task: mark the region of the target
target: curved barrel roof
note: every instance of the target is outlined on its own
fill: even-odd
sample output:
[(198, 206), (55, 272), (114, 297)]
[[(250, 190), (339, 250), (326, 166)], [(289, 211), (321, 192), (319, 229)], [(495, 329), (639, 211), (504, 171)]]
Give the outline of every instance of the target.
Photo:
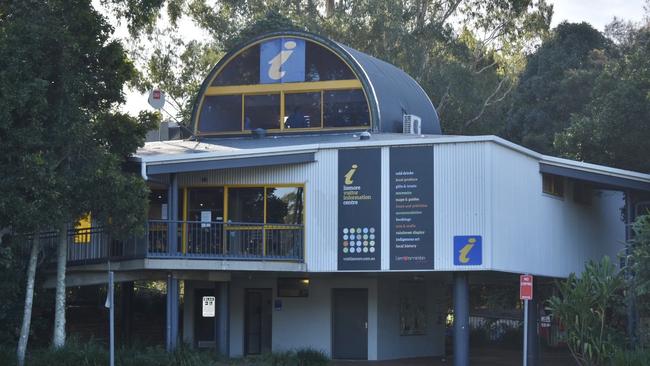
[(373, 132), (402, 133), (402, 119), (404, 114), (414, 114), (422, 119), (421, 130), (422, 134), (442, 134), (437, 113), (430, 99), (420, 85), (410, 76), (402, 70), (391, 64), (347, 46), (312, 33), (293, 30), (266, 33), (251, 39), (232, 50), (220, 60), (203, 82), (192, 113), (192, 123), (195, 130), (198, 122), (198, 114), (200, 110), (203, 96), (218, 72), (232, 59), (249, 46), (259, 43), (267, 39), (282, 37), (292, 37), (301, 38), (324, 46), (347, 63), (360, 82), (368, 100), (371, 118), (371, 128)]

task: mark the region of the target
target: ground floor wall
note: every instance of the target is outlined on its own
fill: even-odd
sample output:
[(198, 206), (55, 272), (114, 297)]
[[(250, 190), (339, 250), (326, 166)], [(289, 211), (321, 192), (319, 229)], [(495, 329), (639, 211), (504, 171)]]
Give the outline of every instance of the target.
[[(275, 352), (308, 348), (322, 351), (330, 357), (339, 357), (355, 347), (367, 347), (362, 357), (372, 360), (379, 360), (409, 357), (440, 356), (444, 354), (444, 342), (446, 303), (443, 276), (383, 275), (354, 274), (316, 275), (301, 279), (309, 281), (307, 297), (285, 297), (278, 293), (278, 279), (297, 278), (295, 274), (267, 274), (233, 274), (228, 286), (229, 335), (228, 339), (230, 356), (237, 357), (250, 353), (251, 347), (246, 344), (248, 326), (246, 313), (251, 305), (247, 303), (247, 293), (264, 293), (262, 306), (270, 312), (268, 330), (260, 329), (254, 337), (264, 337), (260, 333), (268, 334), (270, 350)], [(349, 319), (355, 316), (352, 309), (340, 309), (345, 305), (346, 290), (354, 290), (367, 296), (366, 325), (365, 339), (350, 339), (348, 334), (336, 333), (336, 319)], [(215, 289), (215, 283), (204, 281), (185, 281), (185, 295), (183, 315), (183, 341), (194, 346), (200, 345), (194, 337), (196, 320), (195, 313), (198, 309), (194, 294), (203, 289)], [(337, 297), (344, 299), (342, 305), (336, 305)]]

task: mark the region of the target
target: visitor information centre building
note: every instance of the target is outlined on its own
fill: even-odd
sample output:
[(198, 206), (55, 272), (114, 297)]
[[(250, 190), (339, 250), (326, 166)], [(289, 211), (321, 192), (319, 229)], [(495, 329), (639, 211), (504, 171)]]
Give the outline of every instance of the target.
[(194, 103), (190, 139), (149, 142), (131, 158), (152, 190), (146, 236), (120, 242), (108, 239), (99, 228), (78, 229), (69, 243), (68, 286), (105, 283), (109, 266), (118, 282), (164, 279), (167, 283), (166, 337), (169, 350), (184, 341), (194, 347), (210, 347), (225, 355), (236, 356), (311, 347), (334, 358), (379, 360), (444, 355), (448, 306), (454, 310), (456, 359), (467, 358), (470, 283), (516, 281), (523, 272), (541, 279), (561, 278), (582, 270), (586, 261), (607, 255), (616, 258), (629, 234), (625, 224), (643, 209), (645, 193), (650, 190), (650, 175), (543, 155), (494, 136), (444, 136), (433, 104), (418, 82), (397, 67), (339, 43), (307, 32), (273, 32), (250, 40), (223, 57), (206, 78)]

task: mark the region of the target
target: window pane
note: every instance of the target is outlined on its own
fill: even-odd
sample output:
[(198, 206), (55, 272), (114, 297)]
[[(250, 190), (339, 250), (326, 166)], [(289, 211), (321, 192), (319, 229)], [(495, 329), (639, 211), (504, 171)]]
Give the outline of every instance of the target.
[(214, 222), (218, 222), (223, 221), (223, 205), (224, 191), (222, 187), (216, 188), (193, 188), (188, 191), (188, 221), (202, 221), (202, 212), (204, 212), (203, 217), (205, 219), (209, 211), (209, 221)]
[(251, 188), (228, 188), (228, 221), (231, 222), (256, 223), (264, 223), (264, 189), (260, 187), (255, 187)]
[(302, 128), (321, 127), (321, 92), (313, 92), (311, 93), (293, 93), (285, 94), (285, 128)]
[(205, 96), (200, 114), (199, 127), (199, 131), (204, 133), (209, 132), (218, 132), (241, 131), (241, 95), (226, 95), (222, 96)]
[(281, 188), (267, 188), (267, 223), (284, 224), (302, 224), (303, 220), (303, 193), (304, 189), (301, 187), (283, 187)]
[(305, 69), (306, 75), (306, 81), (346, 80), (352, 79), (356, 79), (352, 71), (340, 58), (330, 51), (323, 47), (312, 42), (307, 42), (306, 49), (306, 65)]
[(151, 190), (149, 197), (149, 207), (148, 220), (158, 220), (167, 219), (168, 214), (167, 209), (167, 190)]
[(357, 89), (355, 90), (324, 91), (324, 127), (339, 127), (362, 126), (369, 126), (369, 115), (368, 106), (362, 90)]
[(250, 85), (259, 83), (260, 46), (258, 44), (247, 49), (230, 61), (221, 71), (212, 83), (213, 86), (236, 85)]
[(280, 127), (279, 121), (280, 115), (280, 94), (265, 94), (261, 95), (246, 95), (244, 101), (245, 115), (244, 124), (246, 130), (253, 130), (258, 128), (269, 129), (279, 129)]

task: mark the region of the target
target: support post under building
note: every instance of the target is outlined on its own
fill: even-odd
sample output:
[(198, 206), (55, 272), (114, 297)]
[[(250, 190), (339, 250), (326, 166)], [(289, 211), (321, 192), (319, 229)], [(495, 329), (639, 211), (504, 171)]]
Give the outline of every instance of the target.
[(168, 197), (168, 249), (168, 253), (171, 255), (176, 255), (178, 251), (178, 214), (179, 208), (178, 185), (177, 177), (175, 173), (171, 173), (169, 176)]
[(229, 336), (230, 331), (229, 326), (229, 320), (230, 316), (229, 311), (229, 282), (217, 282), (217, 304), (218, 308), (217, 315), (216, 330), (217, 350), (219, 354), (226, 357), (230, 357), (229, 347), (230, 349)]
[(469, 288), (468, 273), (464, 272), (455, 272), (453, 276), (454, 286), (453, 296), (454, 302), (454, 337), (453, 341), (454, 347), (454, 366), (469, 366)]
[(168, 274), (167, 283), (166, 308), (166, 350), (170, 352), (174, 351), (178, 345), (179, 327), (179, 288), (178, 279), (174, 278), (172, 274)]

